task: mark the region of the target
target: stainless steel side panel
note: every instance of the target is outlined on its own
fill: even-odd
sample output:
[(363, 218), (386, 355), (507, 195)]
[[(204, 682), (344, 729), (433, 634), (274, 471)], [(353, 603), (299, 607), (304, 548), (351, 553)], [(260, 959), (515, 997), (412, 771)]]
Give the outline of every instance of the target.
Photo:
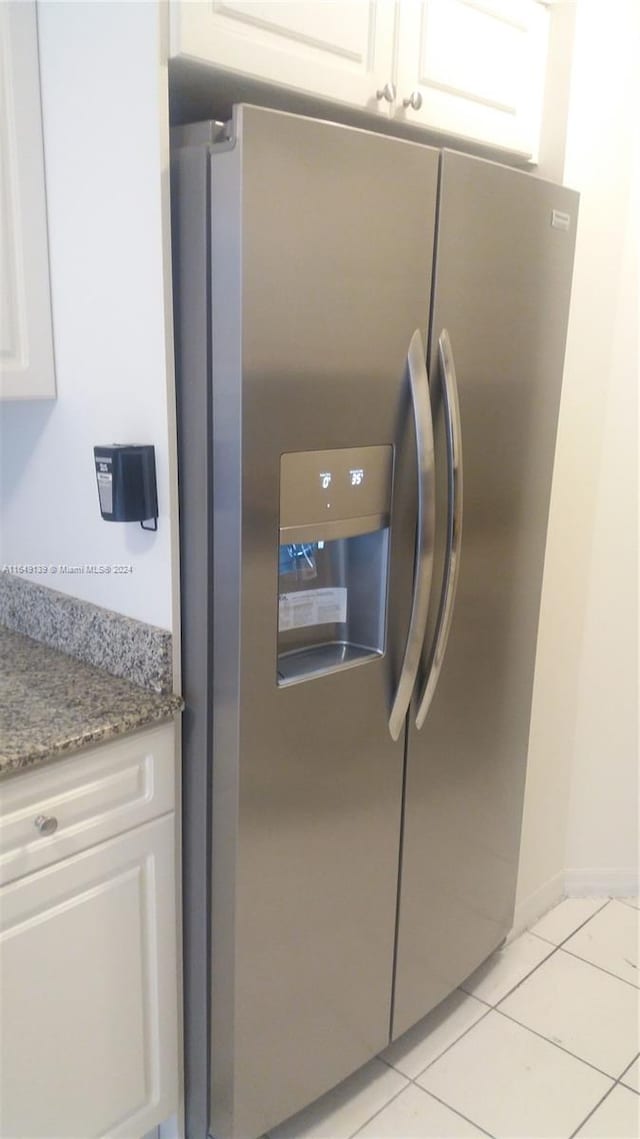
[[(415, 536), (415, 452), (406, 366), (407, 347), (415, 327), (427, 332), (438, 155), (428, 148), (248, 106), (236, 110), (235, 145), (211, 156), (211, 351), (204, 368), (181, 375), (181, 388), (212, 383), (213, 525), (213, 723), (207, 751), (185, 756), (185, 771), (212, 763), (211, 1133), (218, 1139), (251, 1139), (315, 1098), (386, 1045), (389, 1027), (405, 734), (394, 744), (386, 726), (409, 618)], [(279, 479), (281, 455), (289, 451), (393, 445), (394, 462), (387, 642), (385, 655), (353, 668), (286, 687), (276, 685)], [(195, 488), (197, 466), (206, 479), (206, 458), (192, 418), (195, 457), (185, 466)], [(189, 610), (207, 612), (206, 578), (196, 574)], [(181, 486), (181, 511), (191, 513), (191, 484)], [(208, 682), (190, 672), (202, 706)], [(201, 937), (190, 958), (197, 962), (208, 949)], [(186, 1069), (199, 1070), (193, 1038)], [(189, 874), (208, 873), (194, 858)], [(183, 544), (183, 564), (190, 565), (191, 551)], [(197, 216), (184, 227), (200, 233)], [(189, 446), (189, 425), (183, 425), (183, 446)], [(180, 339), (189, 341), (188, 313)]]
[(184, 823), (182, 832), (184, 968), (185, 1109), (188, 1139), (202, 1139), (208, 1129), (208, 1031), (209, 931), (210, 919), (207, 857), (212, 774), (206, 759), (210, 745), (210, 674), (212, 655), (212, 566), (211, 562), (212, 482), (212, 457), (210, 453), (211, 391), (207, 381), (210, 318), (207, 162), (203, 148), (190, 147), (176, 151), (172, 159), (172, 225), (176, 351), (178, 378), (178, 424), (181, 562), (182, 669), (186, 706), (182, 719), (183, 771), (182, 803)]
[[(424, 727), (418, 732), (410, 715), (393, 1033), (397, 1037), (459, 984), (500, 943), (512, 923), (541, 585), (577, 215), (577, 194), (483, 160), (445, 152), (442, 164), (430, 360), (438, 475), (443, 467), (444, 440), (438, 370), (438, 335), (447, 327), (456, 359), (464, 453), (465, 512), (456, 606), (441, 675)], [(571, 215), (569, 232), (551, 225), (554, 208)], [(435, 573), (430, 618), (432, 629), (442, 580)], [(439, 519), (446, 518), (447, 502), (438, 502)], [(441, 548), (435, 564), (444, 565)], [(435, 478), (439, 489), (447, 480)]]

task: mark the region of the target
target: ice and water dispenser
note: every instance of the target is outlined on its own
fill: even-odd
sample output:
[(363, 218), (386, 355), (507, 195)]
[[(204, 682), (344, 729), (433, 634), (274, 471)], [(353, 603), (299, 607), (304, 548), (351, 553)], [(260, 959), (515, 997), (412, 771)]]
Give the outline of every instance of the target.
[(285, 685), (356, 665), (384, 653), (393, 454), (391, 445), (319, 451), (287, 453), (281, 456), (280, 489), (277, 682)]

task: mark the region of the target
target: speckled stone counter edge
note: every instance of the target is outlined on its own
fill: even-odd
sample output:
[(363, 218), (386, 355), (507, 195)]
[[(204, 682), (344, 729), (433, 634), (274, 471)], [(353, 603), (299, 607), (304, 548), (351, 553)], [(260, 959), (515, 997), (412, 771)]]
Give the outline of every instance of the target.
[(0, 572), (0, 624), (34, 639), (67, 655), (103, 669), (111, 674), (158, 693), (165, 694), (172, 692), (172, 636), (167, 630), (146, 624), (11, 574)]
[(145, 704), (141, 702), (139, 707), (127, 708), (123, 715), (118, 708), (111, 719), (97, 725), (89, 726), (71, 736), (34, 743), (29, 750), (7, 756), (0, 748), (0, 782), (22, 772), (77, 753), (83, 750), (116, 740), (122, 736), (147, 729), (169, 720), (183, 708), (183, 702), (180, 696), (153, 697), (158, 700), (157, 704)]

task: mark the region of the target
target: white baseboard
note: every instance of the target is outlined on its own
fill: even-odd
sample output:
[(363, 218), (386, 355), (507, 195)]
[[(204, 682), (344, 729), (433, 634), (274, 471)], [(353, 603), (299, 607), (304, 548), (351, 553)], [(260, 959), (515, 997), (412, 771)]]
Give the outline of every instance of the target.
[(527, 897), (517, 903), (514, 918), (513, 927), (508, 939), (512, 939), (531, 926), (550, 909), (561, 900), (565, 892), (565, 874), (560, 872)]
[(596, 868), (582, 869), (572, 869), (560, 872), (529, 895), (517, 903), (512, 929), (507, 940), (512, 940), (529, 928), (564, 897), (637, 897), (640, 892), (640, 876), (637, 868), (622, 868), (600, 869)]
[(564, 892), (571, 897), (582, 897), (586, 896), (601, 897), (613, 897), (638, 896), (640, 884), (640, 875), (638, 869), (633, 867), (615, 868), (604, 869), (598, 868), (576, 869), (569, 869), (565, 871), (564, 880)]

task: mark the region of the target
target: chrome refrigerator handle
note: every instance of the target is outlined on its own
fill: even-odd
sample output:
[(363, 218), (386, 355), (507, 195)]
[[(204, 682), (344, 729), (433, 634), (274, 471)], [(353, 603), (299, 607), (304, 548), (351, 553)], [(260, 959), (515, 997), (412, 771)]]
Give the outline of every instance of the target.
[(459, 570), (463, 512), (463, 474), (461, 425), (455, 364), (448, 330), (442, 329), (438, 343), (442, 378), (443, 399), (446, 427), (447, 470), (448, 492), (447, 551), (443, 588), (431, 657), (426, 680), (416, 716), (416, 725), (419, 730), (424, 723), (437, 686), (447, 645), (453, 614)]
[(411, 613), (402, 666), (389, 721), (389, 731), (394, 741), (399, 738), (413, 693), (425, 634), (433, 565), (435, 518), (434, 453), (433, 430), (425, 352), (419, 330), (415, 330), (410, 342), (407, 361), (414, 418), (418, 469), (418, 491), (416, 555)]

